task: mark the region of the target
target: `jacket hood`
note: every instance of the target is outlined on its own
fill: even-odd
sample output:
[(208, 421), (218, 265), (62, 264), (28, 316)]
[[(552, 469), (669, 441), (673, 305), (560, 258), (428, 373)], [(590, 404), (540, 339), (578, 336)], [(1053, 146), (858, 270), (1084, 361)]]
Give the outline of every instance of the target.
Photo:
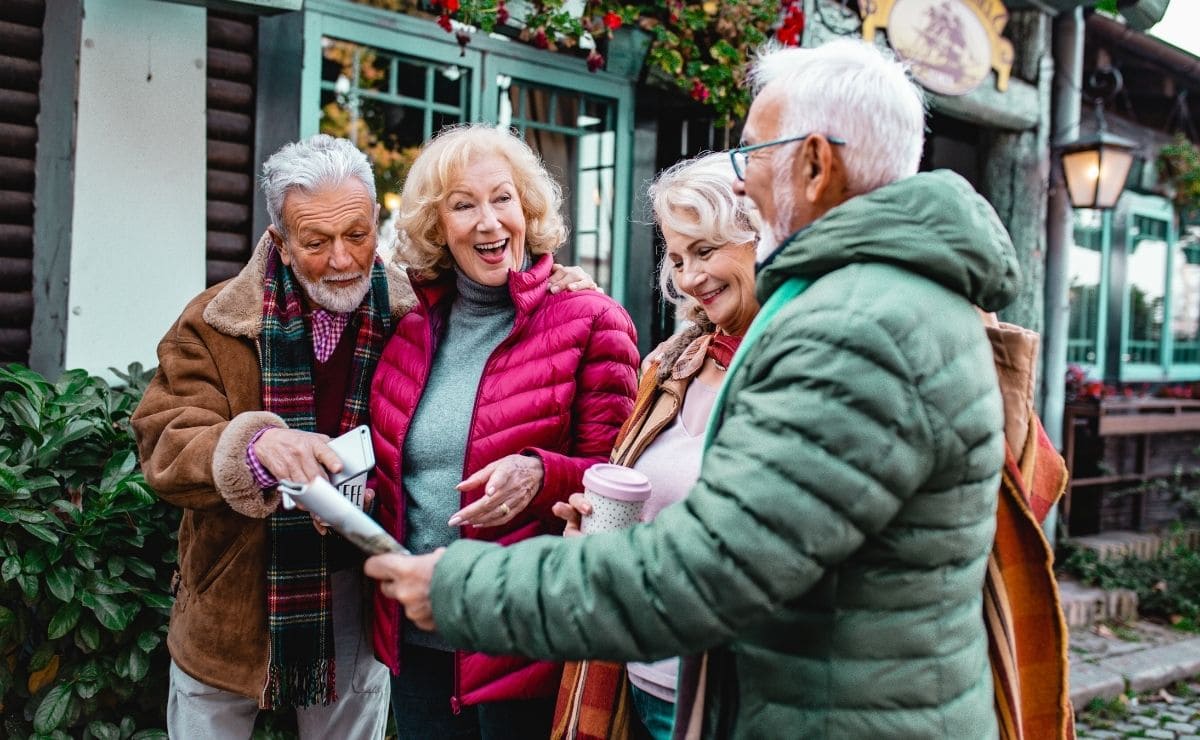
[(789, 277), (813, 279), (844, 266), (863, 262), (887, 262), (928, 278), (962, 295), (988, 312), (1005, 307), (1018, 293), (1021, 277), (1015, 250), (1006, 229), (989, 203), (962, 177), (946, 169), (914, 175), (844, 202), (802, 230), (792, 235), (759, 267), (757, 294), (762, 303)]
[[(205, 309), (203, 315), (205, 322), (224, 334), (256, 340), (261, 335), (263, 293), (266, 267), (270, 251), (276, 247), (268, 231), (264, 232), (245, 267), (235, 276), (227, 281)], [(397, 320), (415, 306), (416, 299), (404, 267), (394, 258), (384, 265), (388, 286), (388, 297), (393, 319)]]

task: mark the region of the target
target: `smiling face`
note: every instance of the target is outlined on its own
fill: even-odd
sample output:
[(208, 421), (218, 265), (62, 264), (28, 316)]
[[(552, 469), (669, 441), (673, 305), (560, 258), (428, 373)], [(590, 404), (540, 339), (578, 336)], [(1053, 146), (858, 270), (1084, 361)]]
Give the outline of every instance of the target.
[(736, 336), (743, 334), (754, 317), (758, 306), (755, 296), (755, 249), (752, 243), (718, 246), (704, 240), (686, 236), (663, 224), (661, 228), (666, 244), (666, 258), (672, 270), (672, 277), (678, 289), (700, 302), (709, 318), (725, 333)]
[(282, 261), (292, 269), (310, 301), (329, 311), (343, 313), (355, 310), (368, 292), (376, 245), (376, 220), (378, 208), (361, 182), (353, 180), (307, 193), (297, 189), (289, 192), (284, 200), (282, 215), (288, 235), (285, 240), (274, 226), (268, 228), (279, 247)]
[(497, 155), (486, 155), (472, 160), (450, 187), (439, 208), (439, 223), (453, 260), (466, 276), (482, 285), (499, 286), (507, 283), (509, 269), (519, 270), (525, 258), (525, 242), (526, 220), (514, 180), (512, 168), (504, 157)]

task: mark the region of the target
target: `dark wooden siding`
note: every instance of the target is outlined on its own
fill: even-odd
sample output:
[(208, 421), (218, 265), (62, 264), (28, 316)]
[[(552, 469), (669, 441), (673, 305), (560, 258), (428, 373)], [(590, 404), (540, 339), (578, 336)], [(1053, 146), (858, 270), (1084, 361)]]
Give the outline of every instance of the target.
[(255, 54), (257, 42), (257, 23), (254, 17), (210, 12), (208, 16), (207, 92), (207, 284), (212, 285), (235, 275), (247, 261), (252, 248), (252, 206), (255, 195), (254, 178)]
[(41, 74), (42, 28), (45, 11), (44, 0), (3, 0), (0, 4), (0, 363), (28, 363), (33, 307), (32, 289), (34, 182), (39, 102), (38, 93)]

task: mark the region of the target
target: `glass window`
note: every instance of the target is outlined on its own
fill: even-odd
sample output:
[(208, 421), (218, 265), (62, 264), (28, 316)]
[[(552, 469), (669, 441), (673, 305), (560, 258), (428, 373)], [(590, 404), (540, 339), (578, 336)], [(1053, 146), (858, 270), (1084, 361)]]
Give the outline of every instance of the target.
[(1098, 332), (1100, 312), (1101, 269), (1103, 252), (1102, 239), (1101, 212), (1093, 210), (1079, 209), (1074, 212), (1074, 238), (1069, 250), (1068, 262), (1069, 270), (1069, 316), (1067, 362), (1081, 364), (1096, 364), (1098, 360)]
[(381, 244), (390, 244), (392, 217), (399, 205), (400, 192), (406, 175), (422, 144), (443, 126), (467, 120), (469, 71), (456, 65), (411, 58), (356, 43), (325, 37), (322, 41), (321, 132), (348, 138), (367, 154), (374, 170), (382, 224)]
[(615, 105), (612, 101), (567, 90), (516, 80), (507, 75), (497, 75), (496, 85), (500, 88), (498, 122), (501, 126), (512, 126), (522, 133), (532, 148), (539, 153), (551, 174), (563, 188), (565, 211), (570, 220), (571, 238), (559, 253), (558, 261), (583, 266), (605, 290), (612, 291), (612, 265), (616, 160)]
[(1173, 364), (1200, 364), (1200, 226), (1190, 227), (1177, 243), (1173, 251), (1171, 306), (1172, 310), (1171, 324), (1174, 343)]
[(1162, 331), (1165, 315), (1165, 291), (1167, 260), (1167, 222), (1135, 215), (1131, 227), (1130, 252), (1127, 258), (1129, 312), (1125, 362), (1159, 364), (1163, 361), (1161, 351)]

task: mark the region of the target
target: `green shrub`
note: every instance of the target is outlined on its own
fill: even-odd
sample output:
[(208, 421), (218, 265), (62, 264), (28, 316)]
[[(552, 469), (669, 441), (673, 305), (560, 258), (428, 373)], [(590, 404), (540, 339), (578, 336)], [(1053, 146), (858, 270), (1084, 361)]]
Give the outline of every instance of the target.
[(128, 420), (151, 376), (138, 365), (130, 366), (128, 375), (117, 373), (128, 385), (118, 389), (82, 371), (69, 371), (55, 384), (20, 365), (0, 369), (0, 698), (4, 704), (0, 736), (11, 738), (46, 737), (146, 738), (163, 736), (167, 682), (166, 624), (171, 602), (169, 591), (176, 554), (177, 511), (154, 496), (139, 470)]
[(1107, 589), (1121, 588), (1134, 590), (1138, 597), (1138, 610), (1140, 614), (1164, 620), (1182, 630), (1195, 631), (1200, 623), (1200, 553), (1179, 542), (1169, 542), (1151, 559), (1130, 558), (1101, 560), (1093, 550), (1075, 549), (1070, 552), (1064, 564), (1064, 569), (1085, 583)]

